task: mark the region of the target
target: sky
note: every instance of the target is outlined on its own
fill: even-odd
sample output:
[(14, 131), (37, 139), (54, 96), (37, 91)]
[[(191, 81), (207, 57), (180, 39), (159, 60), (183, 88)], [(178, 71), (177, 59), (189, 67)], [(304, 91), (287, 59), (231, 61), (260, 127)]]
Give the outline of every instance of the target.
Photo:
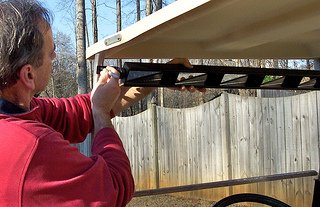
[[(40, 0), (46, 8), (50, 10), (53, 15), (53, 23), (52, 27), (54, 33), (58, 31), (66, 34), (70, 36), (73, 41), (75, 42), (74, 28), (72, 16), (70, 13), (74, 10), (72, 3), (66, 3), (70, 1), (66, 0), (62, 4), (63, 0)], [(116, 32), (116, 24), (115, 15), (112, 8), (107, 8), (103, 5), (100, 5), (100, 12), (99, 9), (97, 13), (101, 15), (98, 17), (98, 22), (99, 40), (106, 36), (110, 35)], [(92, 26), (91, 23), (91, 13), (87, 13), (87, 21), (89, 25), (90, 31)], [(107, 15), (102, 9), (109, 10)], [(90, 5), (86, 5), (87, 11), (89, 11)], [(89, 2), (91, 1), (86, 1)]]
[[(71, 17), (70, 12), (74, 10), (73, 3), (74, 5), (75, 0), (40, 0), (46, 8), (47, 8), (52, 12), (54, 16), (53, 25), (53, 31), (54, 33), (58, 31), (70, 35), (71, 39), (75, 42), (74, 38), (75, 40), (73, 21)], [(99, 40), (109, 35), (116, 33), (116, 17), (115, 0), (97, 0), (98, 26), (98, 30)], [(136, 7), (134, 1), (130, 0), (122, 0), (122, 27), (124, 28), (132, 24), (136, 21), (135, 8)], [(89, 31), (90, 33), (92, 27), (91, 20), (91, 14), (90, 10), (91, 6), (89, 0), (86, 0), (86, 11), (87, 11), (86, 15)], [(145, 7), (144, 1), (141, 1), (141, 9), (143, 10)], [(166, 4), (170, 4), (175, 0), (166, 0)], [(141, 18), (143, 18), (145, 11), (141, 11)]]
[(41, 1), (43, 2), (44, 6), (50, 10), (53, 15), (53, 31), (60, 31), (64, 33), (69, 34), (71, 35), (74, 31), (72, 24), (72, 23), (70, 20), (69, 14), (68, 14), (67, 10), (62, 9), (59, 4), (59, 0), (50, 0), (44, 1), (45, 0)]

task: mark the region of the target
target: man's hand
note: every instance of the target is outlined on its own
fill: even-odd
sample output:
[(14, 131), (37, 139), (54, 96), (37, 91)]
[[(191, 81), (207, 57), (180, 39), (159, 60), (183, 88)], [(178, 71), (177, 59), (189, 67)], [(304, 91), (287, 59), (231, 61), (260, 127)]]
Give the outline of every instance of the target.
[[(186, 67), (192, 69), (193, 67), (192, 65), (187, 58), (175, 58), (168, 62), (168, 64), (182, 64)], [(180, 86), (182, 87), (174, 88), (170, 88), (174, 90), (185, 91), (193, 92), (197, 91), (202, 92), (206, 92), (206, 88), (195, 88), (194, 86), (190, 86), (186, 87), (187, 86)], [(183, 80), (186, 78), (181, 78), (181, 80)]]
[[(155, 90), (157, 88), (151, 87), (121, 87), (122, 91), (117, 103), (115, 105), (113, 109), (114, 113), (116, 114), (124, 110), (140, 100)], [(188, 59), (184, 58), (175, 58), (168, 62), (168, 64), (182, 64), (186, 67), (192, 69), (193, 66), (190, 63)], [(172, 88), (172, 89), (182, 91), (188, 91), (193, 92), (197, 91), (204, 92), (207, 90), (204, 88), (198, 88), (192, 87), (194, 86), (188, 87), (183, 86), (181, 87)]]
[(118, 99), (121, 91), (119, 84), (118, 73), (115, 69), (111, 67), (107, 67), (107, 68), (101, 71), (98, 81), (94, 87), (91, 94), (91, 98), (92, 110), (94, 122), (94, 133), (98, 132), (101, 128), (108, 127), (113, 127), (111, 122), (110, 113), (111, 110)]

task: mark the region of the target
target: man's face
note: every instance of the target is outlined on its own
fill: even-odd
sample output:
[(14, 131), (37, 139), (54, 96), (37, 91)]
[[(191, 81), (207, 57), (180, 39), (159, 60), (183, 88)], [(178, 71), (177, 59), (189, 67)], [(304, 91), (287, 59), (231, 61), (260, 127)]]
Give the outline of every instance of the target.
[[(55, 50), (55, 46), (53, 41), (53, 37), (51, 28), (47, 29), (43, 29), (44, 40), (44, 44), (42, 50), (43, 56), (42, 65), (35, 69), (36, 73), (35, 86), (35, 93), (38, 93), (44, 90), (45, 90), (46, 87), (48, 83), (50, 76), (52, 72), (52, 63), (54, 59), (56, 56)], [(43, 25), (42, 28), (44, 28)]]

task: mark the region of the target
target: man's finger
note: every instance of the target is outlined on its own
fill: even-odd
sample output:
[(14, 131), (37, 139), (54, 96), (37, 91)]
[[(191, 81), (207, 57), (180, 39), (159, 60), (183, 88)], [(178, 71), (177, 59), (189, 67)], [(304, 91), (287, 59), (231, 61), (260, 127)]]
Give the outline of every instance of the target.
[(192, 64), (191, 64), (187, 58), (175, 58), (173, 59), (167, 63), (170, 64), (182, 64), (186, 67), (189, 68), (193, 68)]
[(107, 67), (108, 73), (110, 77), (117, 79), (121, 78), (120, 77), (120, 74), (115, 68), (108, 66)]

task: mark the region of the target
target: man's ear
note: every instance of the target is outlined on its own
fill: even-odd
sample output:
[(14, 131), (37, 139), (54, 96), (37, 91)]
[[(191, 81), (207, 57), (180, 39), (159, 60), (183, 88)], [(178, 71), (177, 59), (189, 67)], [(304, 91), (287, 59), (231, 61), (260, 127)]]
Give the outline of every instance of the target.
[(22, 67), (19, 73), (19, 80), (28, 88), (32, 90), (34, 90), (35, 86), (35, 75), (33, 67), (29, 64), (27, 64)]

